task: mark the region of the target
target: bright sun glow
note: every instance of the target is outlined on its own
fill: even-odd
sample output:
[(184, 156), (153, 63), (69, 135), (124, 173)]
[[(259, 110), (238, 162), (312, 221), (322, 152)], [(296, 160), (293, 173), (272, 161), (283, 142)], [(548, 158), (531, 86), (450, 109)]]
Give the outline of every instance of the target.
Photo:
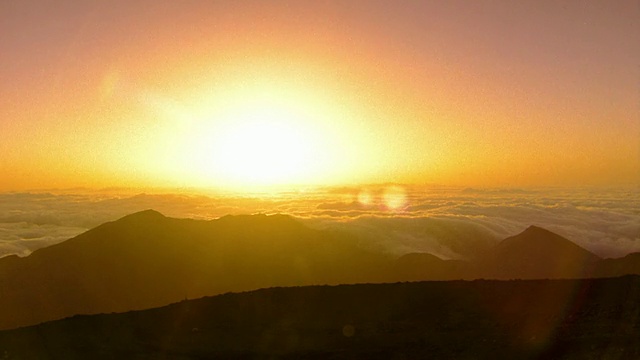
[(180, 185), (243, 192), (258, 192), (263, 193), (303, 187), (358, 181), (358, 177), (371, 173), (371, 159), (377, 159), (376, 164), (384, 159), (377, 146), (372, 148), (371, 144), (379, 144), (362, 124), (367, 114), (351, 103), (341, 90), (319, 81), (296, 82), (283, 74), (266, 71), (221, 79), (217, 82), (202, 81), (201, 85), (178, 92), (178, 97), (162, 96), (150, 91), (138, 91), (141, 104), (153, 114), (154, 118), (163, 120), (156, 127), (159, 135), (152, 138), (149, 155), (141, 166), (155, 171), (154, 176)]
[(251, 110), (244, 114), (240, 115), (217, 134), (213, 148), (212, 159), (212, 166), (216, 168), (218, 173), (229, 180), (242, 184), (270, 185), (298, 180), (313, 170), (314, 160), (317, 156), (312, 135), (301, 126), (302, 119), (298, 119), (283, 109), (265, 107)]
[(222, 94), (216, 93), (198, 100), (202, 103), (187, 111), (189, 114), (169, 127), (165, 138), (178, 142), (167, 151), (165, 167), (178, 176), (187, 176), (201, 185), (216, 184), (232, 190), (249, 191), (267, 191), (271, 188), (290, 185), (320, 183), (344, 168), (345, 159), (338, 156), (344, 149), (343, 134), (332, 134), (333, 121), (341, 121), (341, 116), (330, 106), (307, 93), (273, 85), (262, 85), (250, 89), (228, 90)]

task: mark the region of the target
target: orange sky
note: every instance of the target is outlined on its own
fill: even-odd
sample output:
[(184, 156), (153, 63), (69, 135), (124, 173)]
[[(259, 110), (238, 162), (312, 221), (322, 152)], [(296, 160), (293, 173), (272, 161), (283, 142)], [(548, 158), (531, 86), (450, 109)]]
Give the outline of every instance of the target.
[(0, 21), (0, 191), (58, 187), (153, 186), (236, 187), (241, 190), (259, 185), (369, 183), (380, 182), (435, 183), (470, 186), (615, 185), (640, 183), (640, 115), (639, 106), (640, 12), (637, 1), (602, 2), (508, 1), (395, 2), (383, 1), (215, 1), (26, 1), (1, 2)]

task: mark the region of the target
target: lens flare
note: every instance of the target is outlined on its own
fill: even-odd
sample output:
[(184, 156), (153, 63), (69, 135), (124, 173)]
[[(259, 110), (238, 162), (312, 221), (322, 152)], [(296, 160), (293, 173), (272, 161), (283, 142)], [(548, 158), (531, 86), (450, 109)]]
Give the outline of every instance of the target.
[(393, 210), (395, 211), (403, 209), (407, 203), (407, 198), (405, 190), (399, 186), (391, 186), (386, 188), (383, 194), (383, 200), (384, 204), (389, 210)]
[(370, 206), (373, 202), (373, 197), (371, 193), (368, 191), (364, 190), (359, 193), (357, 197), (357, 201), (361, 204), (365, 206)]

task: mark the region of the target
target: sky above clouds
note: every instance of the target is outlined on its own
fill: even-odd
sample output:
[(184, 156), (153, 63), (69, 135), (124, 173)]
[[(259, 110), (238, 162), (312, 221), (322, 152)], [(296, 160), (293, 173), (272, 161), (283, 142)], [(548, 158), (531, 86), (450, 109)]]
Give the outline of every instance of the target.
[(0, 2), (0, 154), (0, 190), (119, 186), (233, 188), (242, 192), (256, 185), (289, 184), (434, 183), (463, 186), (627, 185), (640, 183), (640, 125), (638, 95), (640, 44), (640, 9), (637, 1), (374, 1), (150, 1), (9, 0)]

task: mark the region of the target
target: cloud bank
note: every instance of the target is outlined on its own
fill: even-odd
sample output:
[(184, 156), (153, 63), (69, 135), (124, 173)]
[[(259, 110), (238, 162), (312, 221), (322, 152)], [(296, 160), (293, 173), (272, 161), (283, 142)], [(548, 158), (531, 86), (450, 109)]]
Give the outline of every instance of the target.
[(131, 194), (111, 191), (107, 192), (76, 191), (39, 193), (0, 193), (0, 257), (12, 254), (24, 256), (39, 248), (66, 240), (104, 222), (115, 220), (130, 213), (152, 208), (172, 217), (211, 219), (229, 214), (286, 213), (297, 217), (311, 227), (349, 232), (357, 236), (362, 246), (399, 255), (411, 252), (429, 252), (447, 260), (471, 257), (504, 238), (519, 233), (532, 224), (551, 230), (604, 257), (617, 257), (640, 250), (640, 192), (636, 189), (527, 189), (489, 190), (425, 187), (409, 187), (393, 185), (362, 188), (319, 189), (260, 197), (184, 194)]

